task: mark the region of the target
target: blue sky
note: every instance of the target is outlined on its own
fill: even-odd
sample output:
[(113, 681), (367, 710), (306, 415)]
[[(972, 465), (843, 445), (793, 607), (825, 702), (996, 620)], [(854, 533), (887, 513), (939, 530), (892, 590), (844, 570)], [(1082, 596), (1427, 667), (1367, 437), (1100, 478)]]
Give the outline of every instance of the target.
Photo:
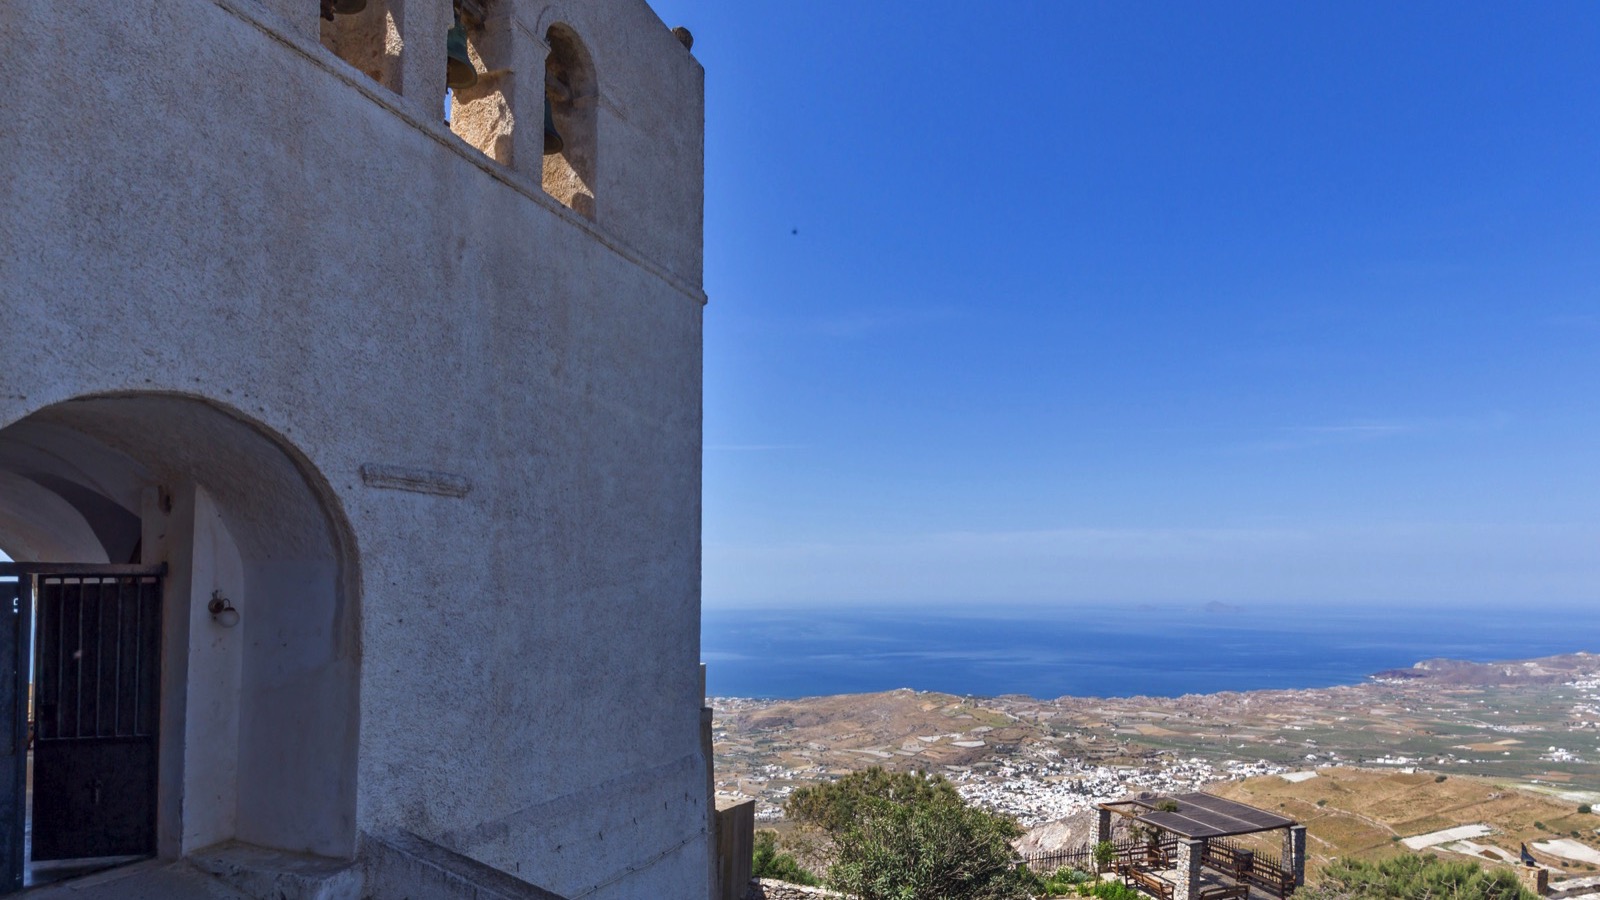
[(1043, 604), (1232, 601), (1561, 604), (1600, 601), (1600, 4), (855, 3), (652, 0), (665, 22), (690, 27), (707, 74), (705, 606)]
[(934, 2), (651, 0), (666, 23), (691, 27), (707, 76), (705, 606), (1058, 604), (1232, 601), (1565, 604), (1600, 601), (1600, 4), (1572, 2), (1529, 4)]

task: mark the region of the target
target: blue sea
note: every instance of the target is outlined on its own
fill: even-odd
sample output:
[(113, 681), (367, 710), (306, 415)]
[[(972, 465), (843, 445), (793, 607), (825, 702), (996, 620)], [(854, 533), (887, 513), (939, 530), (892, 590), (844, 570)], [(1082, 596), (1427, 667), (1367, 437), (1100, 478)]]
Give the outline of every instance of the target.
[(1165, 696), (1233, 690), (1321, 687), (1362, 682), (1371, 673), (1437, 657), (1486, 661), (1527, 658), (1581, 651), (1600, 652), (1600, 609), (1464, 609), (1232, 607), (1219, 611), (1200, 604), (1163, 606), (963, 611), (806, 609), (706, 610), (703, 616), (702, 659), (708, 666), (708, 693), (717, 696), (784, 698), (907, 688), (980, 696), (1018, 693), (1046, 699), (1061, 696)]

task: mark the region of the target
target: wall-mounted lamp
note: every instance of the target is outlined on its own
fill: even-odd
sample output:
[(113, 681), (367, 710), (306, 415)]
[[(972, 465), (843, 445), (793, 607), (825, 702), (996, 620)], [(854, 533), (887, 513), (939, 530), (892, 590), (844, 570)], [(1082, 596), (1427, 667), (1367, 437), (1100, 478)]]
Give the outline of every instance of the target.
[(234, 628), (240, 621), (240, 614), (226, 597), (222, 595), (221, 590), (215, 590), (208, 604), (208, 609), (214, 621), (224, 628)]

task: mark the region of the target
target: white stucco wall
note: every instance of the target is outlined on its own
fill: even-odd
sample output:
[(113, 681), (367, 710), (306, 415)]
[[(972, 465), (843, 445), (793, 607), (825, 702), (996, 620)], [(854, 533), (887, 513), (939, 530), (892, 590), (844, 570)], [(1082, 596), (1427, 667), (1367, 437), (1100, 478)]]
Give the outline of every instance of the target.
[(182, 627), (188, 627), (188, 670), (206, 675), (189, 682), (182, 742), (185, 749), (182, 850), (187, 853), (236, 836), (238, 796), (240, 691), (245, 634), (242, 622), (234, 628), (219, 627), (206, 607), (214, 590), (230, 598), (247, 595), (242, 562), (221, 511), (204, 487), (193, 484), (181, 486), (175, 499), (175, 516), (192, 522), (193, 537), (186, 558), (175, 560), (185, 571), (173, 573), (178, 580), (187, 580), (188, 591), (175, 605), (183, 615)]
[[(560, 893), (597, 897), (706, 895), (704, 764), (698, 741), (701, 102), (701, 69), (640, 0), (574, 0), (562, 7), (504, 0), (515, 40), (536, 41), (553, 20), (568, 23), (592, 54), (600, 91), (595, 219), (570, 212), (541, 193), (537, 157), (505, 169), (463, 144), (438, 121), (443, 73), (421, 63), (444, 49), (411, 35), (404, 97), (372, 82), (316, 44), (315, 0), (8, 1), (0, 5), (0, 30), (19, 38), (0, 63), (0, 427), (82, 396), (130, 393), (190, 396), (248, 418), (308, 474), (309, 485), (276, 487), (246, 455), (207, 470), (202, 446), (164, 472), (155, 463), (184, 454), (153, 439), (126, 450), (152, 483), (194, 476), (220, 517), (213, 546), (237, 544), (240, 590), (301, 601), (244, 612), (237, 634), (217, 635), (193, 623), (190, 664), (237, 666), (242, 713), (231, 723), (215, 697), (187, 701), (218, 712), (218, 733), (237, 728), (239, 782), (232, 812), (192, 804), (227, 803), (226, 768), (191, 773), (183, 833), (193, 841), (227, 833), (281, 847), (322, 795), (354, 795), (350, 832), (405, 829)], [(248, 755), (298, 728), (309, 745), (354, 742), (354, 773)], [(328, 510), (327, 522), (296, 525), (317, 537), (303, 554), (278, 532), (290, 503), (270, 503), (249, 492), (310, 491)], [(364, 482), (362, 466), (441, 472), (471, 485), (464, 496), (389, 489)], [(445, 0), (404, 0), (408, 26), (449, 20)], [(334, 816), (297, 849), (338, 852), (344, 834)], [(345, 668), (359, 688), (348, 697), (322, 695), (331, 668)], [(305, 665), (272, 645), (319, 648)], [(46, 541), (82, 542), (77, 523)]]

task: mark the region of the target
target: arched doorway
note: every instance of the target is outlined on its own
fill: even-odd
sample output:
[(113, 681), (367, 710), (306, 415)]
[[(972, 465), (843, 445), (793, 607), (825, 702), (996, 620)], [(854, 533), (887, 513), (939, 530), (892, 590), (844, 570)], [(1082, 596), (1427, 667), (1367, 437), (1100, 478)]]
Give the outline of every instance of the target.
[[(31, 574), (84, 565), (139, 567), (141, 574), (160, 572), (158, 715), (153, 724), (151, 850), (171, 858), (229, 839), (275, 848), (335, 857), (354, 856), (360, 643), (359, 582), (350, 530), (326, 481), (290, 442), (214, 401), (164, 393), (86, 397), (52, 405), (0, 429), (0, 547)], [(100, 626), (101, 607), (82, 590), (55, 632), (65, 648), (52, 664), (79, 657), (113, 669), (111, 650), (95, 650), (81, 634), (117, 634), (116, 625)], [(79, 828), (107, 827), (97, 817), (96, 774), (83, 770), (68, 780), (90, 792), (77, 797)], [(47, 624), (51, 599), (43, 581), (34, 576), (31, 599)], [(34, 651), (26, 671), (37, 674), (46, 654)], [(71, 677), (93, 679), (87, 663)], [(67, 801), (35, 796), (34, 805)]]

